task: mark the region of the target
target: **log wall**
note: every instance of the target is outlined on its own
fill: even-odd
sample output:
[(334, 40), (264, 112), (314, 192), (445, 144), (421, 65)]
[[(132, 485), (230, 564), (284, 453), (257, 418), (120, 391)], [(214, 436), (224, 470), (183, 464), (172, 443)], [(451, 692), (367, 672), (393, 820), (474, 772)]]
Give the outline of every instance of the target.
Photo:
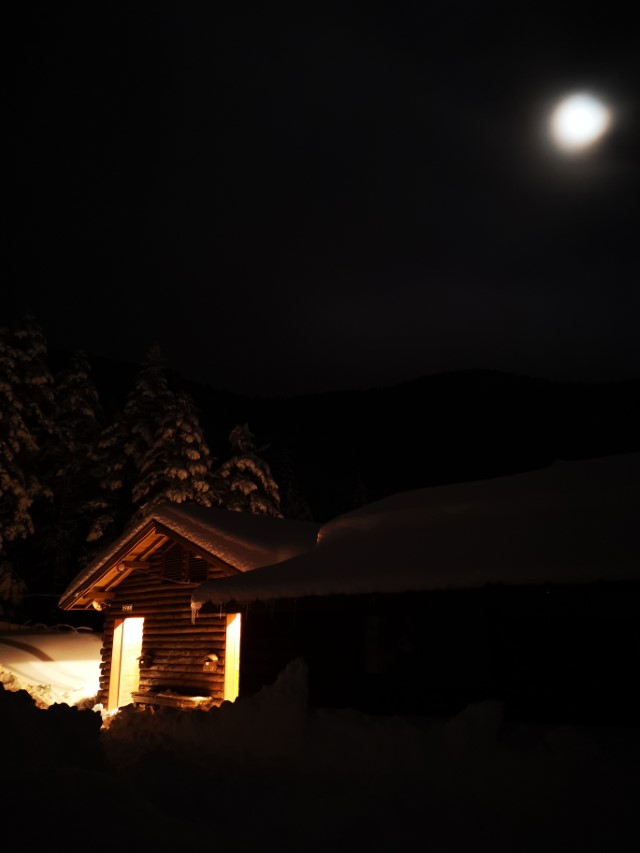
[(598, 582), (589, 584), (489, 585), (482, 588), (357, 596), (314, 596), (294, 601), (254, 602), (243, 615), (240, 696), (250, 696), (274, 680), (289, 662), (301, 657), (309, 667), (309, 703), (315, 707), (351, 708), (373, 714), (452, 716), (474, 703), (492, 700), (501, 702), (506, 720), (549, 724), (637, 726), (640, 715), (640, 638), (640, 582)]

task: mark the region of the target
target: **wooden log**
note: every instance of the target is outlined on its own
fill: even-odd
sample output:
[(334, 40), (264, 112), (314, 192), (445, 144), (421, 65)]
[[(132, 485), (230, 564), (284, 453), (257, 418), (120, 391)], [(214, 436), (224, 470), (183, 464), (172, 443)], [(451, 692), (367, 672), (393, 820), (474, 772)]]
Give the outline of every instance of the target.
[(214, 652), (219, 656), (225, 654), (225, 646), (221, 643), (208, 643), (189, 648), (186, 648), (179, 644), (173, 645), (158, 646), (145, 648), (144, 654), (156, 659), (172, 659), (178, 657), (185, 657), (192, 660), (197, 657), (203, 657)]
[(226, 629), (226, 623), (218, 620), (207, 623), (192, 623), (188, 620), (157, 621), (150, 619), (145, 622), (145, 633), (149, 632), (160, 633), (194, 634), (201, 633), (223, 633)]
[(194, 582), (175, 584), (171, 584), (156, 582), (149, 583), (123, 583), (113, 591), (117, 600), (130, 596), (140, 597), (141, 596), (151, 596), (161, 601), (165, 598), (170, 598), (174, 596), (190, 597), (194, 589), (198, 587), (201, 582)]
[(161, 660), (167, 662), (176, 658), (186, 658), (192, 661), (197, 660), (203, 661), (207, 655), (214, 653), (221, 659), (225, 656), (226, 649), (223, 645), (207, 643), (187, 648), (178, 644), (161, 646), (157, 644), (153, 646), (144, 647), (143, 651), (143, 655), (151, 658), (154, 663)]
[(164, 691), (170, 691), (182, 694), (188, 694), (193, 693), (201, 695), (223, 695), (224, 691), (224, 686), (223, 682), (216, 683), (210, 682), (199, 682), (193, 681), (189, 683), (183, 679), (176, 679), (163, 681), (155, 680), (145, 681), (141, 680), (138, 688), (140, 691), (152, 694)]
[[(156, 615), (160, 618), (168, 618), (181, 616), (190, 619), (193, 617), (193, 612), (190, 604), (190, 600), (177, 601), (152, 604), (151, 615)], [(212, 610), (205, 612), (199, 611), (196, 615), (197, 619), (201, 618), (206, 619), (225, 619), (226, 613), (220, 610)], [(148, 606), (147, 601), (144, 606)]]
[(145, 638), (143, 648), (144, 652), (152, 655), (160, 652), (164, 650), (171, 650), (178, 651), (190, 654), (197, 653), (198, 650), (209, 651), (220, 649), (224, 647), (224, 638), (219, 636), (204, 636), (193, 640), (191, 638), (189, 643), (183, 642), (179, 636), (166, 635)]
[(190, 595), (193, 589), (199, 585), (198, 583), (173, 583), (171, 584), (152, 581), (151, 583), (131, 583), (125, 582), (115, 589), (118, 599), (124, 595), (139, 594), (149, 594), (161, 598), (166, 595)]
[[(175, 625), (188, 627), (192, 626), (191, 611), (177, 611), (170, 613), (155, 613), (148, 616), (145, 622), (145, 627), (152, 626), (175, 626)], [(226, 625), (226, 616), (211, 615), (201, 619), (198, 618), (194, 627), (218, 626), (224, 629)]]
[(159, 679), (141, 679), (138, 689), (142, 692), (153, 693), (170, 690), (175, 692), (184, 693), (194, 692), (205, 693), (211, 695), (223, 695), (224, 683), (222, 680), (216, 681), (197, 681), (193, 679), (189, 683), (184, 679), (175, 678)]
[(136, 616), (144, 616), (181, 614), (190, 615), (191, 611), (190, 605), (188, 601), (154, 602), (144, 599), (137, 600), (132, 597), (128, 597), (114, 607), (112, 611), (117, 618)]
[(204, 683), (215, 683), (224, 681), (224, 673), (221, 667), (212, 672), (205, 672), (201, 666), (188, 666), (178, 666), (146, 667), (140, 671), (140, 679), (161, 683), (176, 680), (180, 682), (184, 679), (200, 681)]
[(146, 643), (147, 638), (153, 636), (159, 639), (170, 637), (182, 638), (185, 642), (188, 640), (195, 640), (199, 635), (203, 638), (217, 638), (223, 642), (226, 634), (226, 626), (220, 624), (207, 626), (198, 626), (197, 631), (191, 629), (190, 623), (181, 625), (177, 624), (166, 625), (149, 623), (145, 625), (143, 640)]
[(151, 595), (161, 599), (165, 596), (179, 595), (188, 597), (199, 584), (195, 583), (174, 584), (158, 583), (154, 581), (150, 583), (136, 583), (124, 582), (114, 590), (117, 599), (130, 595)]
[(138, 603), (142, 601), (153, 600), (157, 603), (161, 603), (163, 598), (160, 589), (118, 589), (116, 600), (111, 609), (116, 608), (122, 603)]
[(134, 703), (139, 704), (163, 707), (171, 707), (180, 710), (207, 710), (214, 705), (219, 704), (219, 701), (210, 696), (207, 701), (199, 701), (193, 700), (188, 697), (146, 695), (140, 692), (133, 694)]
[(184, 655), (192, 658), (194, 655), (213, 652), (220, 653), (224, 652), (226, 645), (223, 638), (218, 637), (187, 645), (180, 642), (159, 642), (153, 645), (145, 643), (143, 647), (144, 653), (156, 657), (160, 655), (165, 657), (173, 655)]
[[(163, 676), (167, 673), (172, 672), (177, 672), (189, 674), (198, 674), (208, 677), (210, 673), (203, 670), (203, 661), (193, 660), (188, 660), (184, 662), (175, 661), (167, 662), (154, 662), (140, 669), (140, 671), (148, 676), (155, 675)], [(213, 672), (213, 677), (223, 673), (223, 667), (219, 662), (216, 668)]]
[(200, 673), (190, 673), (176, 672), (164, 673), (155, 677), (144, 679), (156, 685), (156, 689), (161, 685), (177, 687), (190, 687), (194, 685), (224, 684), (224, 675), (216, 673), (212, 675), (208, 675), (200, 671)]
[(145, 634), (150, 631), (157, 633), (175, 633), (179, 634), (216, 633), (221, 634), (225, 632), (226, 628), (226, 621), (218, 620), (207, 622), (200, 622), (192, 623), (190, 619), (176, 620), (157, 620), (150, 618), (145, 620), (144, 629)]
[[(141, 668), (141, 672), (156, 672), (171, 669), (191, 669), (194, 671), (200, 671), (204, 672), (203, 665), (204, 667), (205, 657), (198, 656), (196, 657), (178, 657), (167, 659), (157, 657), (149, 664)], [(216, 671), (223, 671), (224, 667), (224, 662), (221, 657), (216, 664)]]
[(204, 637), (195, 641), (191, 639), (188, 643), (184, 642), (178, 637), (174, 638), (165, 636), (147, 640), (143, 643), (143, 654), (148, 655), (155, 656), (168, 653), (183, 654), (190, 656), (201, 653), (204, 654), (215, 651), (217, 653), (224, 651), (226, 645), (223, 637)]
[(178, 665), (182, 663), (191, 665), (200, 663), (201, 667), (211, 654), (214, 653), (218, 656), (217, 666), (221, 666), (224, 659), (224, 649), (210, 649), (208, 650), (197, 650), (188, 654), (179, 651), (175, 654), (164, 654), (161, 652), (152, 653), (152, 658), (151, 665), (160, 665), (169, 666)]
[(183, 637), (197, 637), (206, 638), (211, 636), (214, 631), (210, 628), (203, 627), (198, 625), (193, 626), (191, 625), (182, 626), (172, 631), (167, 628), (166, 630), (159, 629), (155, 629), (152, 623), (146, 631), (145, 629), (145, 637), (156, 636), (169, 636), (173, 635)]
[(223, 659), (225, 650), (221, 647), (209, 647), (206, 649), (198, 649), (187, 651), (180, 648), (176, 649), (150, 649), (144, 654), (152, 659), (152, 664), (171, 664), (180, 662), (191, 663), (198, 661), (203, 662), (208, 655), (214, 653), (218, 656), (219, 660)]
[[(192, 707), (193, 700), (189, 700), (189, 694), (185, 694), (179, 699), (179, 694), (174, 696), (159, 695), (163, 692), (170, 693), (168, 689), (164, 691), (147, 690), (141, 689), (135, 693), (137, 698), (133, 700), (136, 704), (159, 705), (168, 705), (179, 708), (185, 708)], [(220, 704), (223, 700), (223, 695), (220, 691), (212, 692), (207, 689), (201, 690), (194, 689), (193, 695), (205, 698), (216, 704)]]

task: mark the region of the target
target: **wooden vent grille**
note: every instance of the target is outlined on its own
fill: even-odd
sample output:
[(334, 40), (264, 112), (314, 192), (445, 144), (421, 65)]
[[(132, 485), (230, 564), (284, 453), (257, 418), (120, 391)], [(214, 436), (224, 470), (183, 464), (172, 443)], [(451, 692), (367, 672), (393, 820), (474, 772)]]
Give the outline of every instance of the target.
[(189, 554), (188, 563), (188, 574), (190, 582), (196, 582), (200, 583), (206, 581), (208, 577), (208, 564), (205, 560), (193, 554)]
[(186, 575), (186, 552), (179, 545), (175, 545), (168, 548), (163, 555), (163, 578), (172, 581), (183, 582), (187, 580)]
[(188, 551), (176, 543), (162, 552), (153, 556), (150, 562), (153, 570), (164, 580), (181, 583), (202, 583), (208, 579), (209, 564), (206, 560)]

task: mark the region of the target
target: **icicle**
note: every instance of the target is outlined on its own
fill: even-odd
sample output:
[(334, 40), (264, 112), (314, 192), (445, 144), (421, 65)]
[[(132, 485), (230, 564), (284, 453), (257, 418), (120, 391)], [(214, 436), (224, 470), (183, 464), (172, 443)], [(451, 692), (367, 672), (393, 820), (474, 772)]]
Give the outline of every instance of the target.
[(195, 625), (198, 612), (202, 606), (202, 602), (191, 602), (191, 625)]

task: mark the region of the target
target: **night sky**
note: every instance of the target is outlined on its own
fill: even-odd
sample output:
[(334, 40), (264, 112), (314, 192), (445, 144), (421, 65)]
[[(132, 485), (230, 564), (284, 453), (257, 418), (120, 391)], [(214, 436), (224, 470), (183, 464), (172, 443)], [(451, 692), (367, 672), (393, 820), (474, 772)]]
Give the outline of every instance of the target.
[[(158, 4), (122, 10), (109, 4), (20, 4), (4, 22), (10, 86), (5, 134), (9, 139), (5, 280), (9, 286), (0, 325), (35, 312), (51, 345), (138, 362), (152, 341), (160, 343), (171, 367), (186, 377), (243, 393), (273, 395), (384, 386), (423, 375), (468, 368), (499, 369), (549, 378), (597, 381), (640, 377), (637, 216), (640, 175), (639, 119), (640, 51), (628, 4), (512, 3), (438, 2), (299, 5), (298, 10), (266, 4)], [(573, 91), (590, 91), (603, 98), (613, 114), (611, 129), (595, 147), (571, 156), (551, 144), (547, 132), (549, 111), (556, 100)]]

